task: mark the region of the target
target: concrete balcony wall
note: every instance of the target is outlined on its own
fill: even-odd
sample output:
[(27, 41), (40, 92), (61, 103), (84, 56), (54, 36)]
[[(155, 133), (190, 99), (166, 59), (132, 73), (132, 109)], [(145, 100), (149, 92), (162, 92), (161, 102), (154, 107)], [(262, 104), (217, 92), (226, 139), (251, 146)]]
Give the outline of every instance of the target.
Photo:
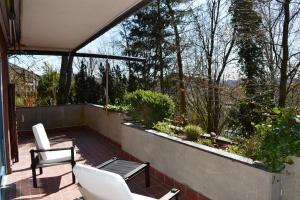
[(84, 125), (84, 109), (85, 105), (67, 105), (63, 106), (49, 106), (27, 107), (17, 107), (16, 111), (17, 125), (17, 131), (32, 131), (32, 126), (38, 123), (43, 123), (47, 129), (51, 129), (67, 127), (80, 126)]
[(122, 135), (121, 128), (121, 124), (123, 123), (125, 115), (121, 113), (113, 112), (108, 112), (102, 108), (104, 107), (102, 106), (89, 104), (84, 106), (84, 119), (85, 125), (99, 133), (105, 136), (118, 143), (119, 144), (121, 144)]
[(146, 131), (137, 127), (127, 122), (122, 128), (122, 146), (123, 150), (142, 160), (150, 162), (152, 166), (156, 169), (207, 197), (214, 200), (222, 200), (226, 199), (235, 200), (280, 200), (280, 185), (276, 180), (280, 180), (280, 176), (268, 172), (251, 166), (251, 161), (239, 156), (202, 145), (196, 144), (150, 130)]
[(281, 180), (282, 178), (282, 184), (283, 200), (299, 200), (300, 198), (300, 159), (299, 157), (295, 157), (293, 158), (294, 164), (290, 165), (287, 165), (286, 167), (282, 173)]
[(282, 174), (274, 174), (256, 167), (252, 160), (223, 151), (187, 141), (151, 130), (146, 130), (129, 123), (124, 123), (125, 114), (113, 112), (106, 112), (102, 106), (87, 104), (89, 105), (45, 106), (30, 108), (17, 108), (17, 122), (19, 131), (26, 131), (31, 130), (32, 125), (42, 122), (47, 129), (59, 128), (77, 126), (86, 126), (107, 137), (121, 145), (121, 149), (140, 160), (150, 162), (151, 166), (160, 172), (169, 177), (203, 195), (213, 200), (221, 200), (225, 199), (236, 200), (298, 200), (300, 195), (300, 158), (295, 158), (294, 165), (287, 166)]

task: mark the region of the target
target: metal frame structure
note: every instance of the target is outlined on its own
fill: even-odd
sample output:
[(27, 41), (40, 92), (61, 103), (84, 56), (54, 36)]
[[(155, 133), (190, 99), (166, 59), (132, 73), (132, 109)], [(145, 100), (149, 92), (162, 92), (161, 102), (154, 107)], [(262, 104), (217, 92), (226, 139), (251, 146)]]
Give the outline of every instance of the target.
[(10, 138), (9, 121), (8, 85), (9, 81), (8, 70), (8, 56), (13, 54), (18, 55), (34, 55), (65, 56), (84, 57), (108, 59), (141, 62), (146, 63), (146, 59), (142, 58), (132, 57), (85, 53), (77, 53), (77, 51), (100, 36), (144, 6), (153, 1), (154, 0), (142, 0), (134, 6), (114, 19), (95, 33), (79, 44), (74, 49), (70, 49), (67, 51), (42, 51), (37, 49), (25, 50), (20, 47), (21, 33), (21, 0), (0, 0), (0, 53), (1, 57), (0, 83), (2, 102), (2, 111), (0, 108), (0, 126), (3, 137), (3, 144), (0, 144), (0, 148), (4, 148), (4, 152), (0, 152), (4, 155), (3, 161), (5, 165), (5, 174), (10, 174), (11, 172)]
[(47, 51), (33, 50), (15, 51), (10, 50), (8, 53), (10, 54), (8, 55), (35, 55), (54, 56), (67, 56), (82, 57), (93, 58), (112, 59), (116, 60), (133, 61), (146, 63), (146, 59), (144, 58), (135, 57), (123, 56), (110, 55), (91, 53), (80, 53), (72, 52), (52, 51)]

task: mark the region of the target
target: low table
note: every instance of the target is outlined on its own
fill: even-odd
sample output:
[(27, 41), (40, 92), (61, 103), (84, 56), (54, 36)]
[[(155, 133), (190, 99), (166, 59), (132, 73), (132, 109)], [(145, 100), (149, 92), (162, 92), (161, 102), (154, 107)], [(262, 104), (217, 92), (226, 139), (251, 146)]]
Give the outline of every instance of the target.
[(146, 187), (150, 187), (150, 179), (149, 172), (150, 164), (148, 163), (141, 163), (130, 161), (118, 159), (119, 158), (115, 157), (97, 166), (96, 168), (118, 174), (127, 182), (131, 180), (143, 172), (145, 173), (145, 183)]

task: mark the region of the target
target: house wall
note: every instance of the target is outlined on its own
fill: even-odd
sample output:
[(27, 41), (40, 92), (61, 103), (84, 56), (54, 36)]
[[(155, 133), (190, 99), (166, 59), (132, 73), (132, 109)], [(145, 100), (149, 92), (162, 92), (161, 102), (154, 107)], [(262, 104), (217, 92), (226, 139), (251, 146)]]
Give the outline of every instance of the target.
[(88, 104), (90, 105), (74, 105), (49, 107), (17, 108), (17, 114), (18, 130), (26, 131), (31, 129), (33, 124), (41, 122), (49, 129), (84, 125), (120, 144), (123, 151), (142, 161), (148, 161), (157, 172), (163, 174), (163, 181), (168, 181), (167, 177), (173, 180), (176, 187), (175, 181), (198, 193), (211, 199), (216, 200), (226, 199), (235, 200), (294, 200), (299, 199), (300, 193), (300, 158), (295, 158), (295, 165), (287, 166), (282, 174), (274, 174), (268, 172), (257, 165), (252, 160), (217, 149), (194, 143), (151, 130), (146, 130), (129, 123), (124, 123), (125, 114), (113, 112), (107, 112), (101, 106)]

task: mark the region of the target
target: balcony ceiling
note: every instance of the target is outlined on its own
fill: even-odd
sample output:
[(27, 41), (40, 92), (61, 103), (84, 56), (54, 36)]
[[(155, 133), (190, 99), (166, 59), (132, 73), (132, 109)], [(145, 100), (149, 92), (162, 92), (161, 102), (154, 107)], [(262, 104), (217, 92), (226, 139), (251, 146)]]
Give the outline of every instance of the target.
[[(152, 0), (21, 0), (20, 3), (15, 3), (15, 10), (19, 10), (19, 14), (16, 12), (16, 32), (19, 50), (34, 50), (57, 51), (66, 51), (64, 52), (76, 51), (94, 39), (99, 36), (143, 6)], [(20, 9), (16, 9), (17, 5)]]

